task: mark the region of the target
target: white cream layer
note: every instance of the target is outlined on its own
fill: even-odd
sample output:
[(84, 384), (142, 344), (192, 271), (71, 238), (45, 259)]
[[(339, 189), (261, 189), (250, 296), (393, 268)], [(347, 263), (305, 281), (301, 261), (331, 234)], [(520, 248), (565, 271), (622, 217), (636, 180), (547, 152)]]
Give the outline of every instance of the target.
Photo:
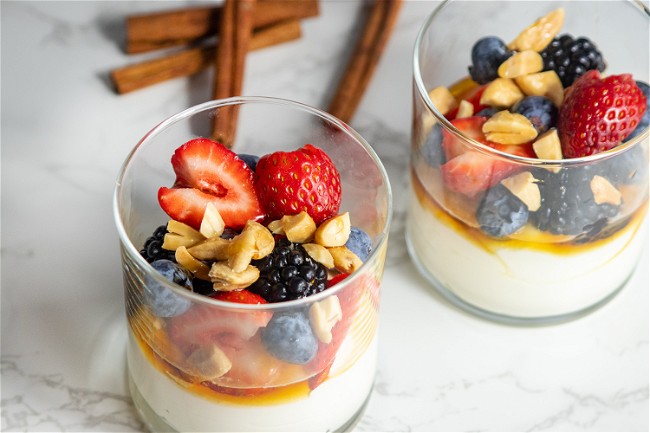
[(415, 194), (411, 191), (407, 225), (407, 234), (412, 248), (426, 270), (450, 291), (466, 302), (482, 309), (499, 314), (524, 318), (556, 316), (579, 311), (595, 304), (617, 290), (628, 278), (636, 265), (647, 231), (647, 219), (643, 219), (643, 227), (638, 230), (631, 224), (600, 247), (585, 248), (573, 254), (557, 254), (551, 251), (503, 247), (489, 251), (475, 244), (469, 239), (446, 225), (420, 204)]
[(152, 366), (143, 353), (133, 335), (129, 331), (130, 337), (127, 354), (129, 370), (135, 385), (153, 411), (175, 430), (183, 432), (232, 431), (332, 431), (346, 424), (363, 405), (371, 390), (375, 376), (377, 357), (377, 339), (376, 335), (366, 351), (352, 367), (339, 375), (330, 378), (319, 386), (307, 396), (288, 402), (275, 405), (241, 405), (205, 399), (184, 389), (167, 376)]

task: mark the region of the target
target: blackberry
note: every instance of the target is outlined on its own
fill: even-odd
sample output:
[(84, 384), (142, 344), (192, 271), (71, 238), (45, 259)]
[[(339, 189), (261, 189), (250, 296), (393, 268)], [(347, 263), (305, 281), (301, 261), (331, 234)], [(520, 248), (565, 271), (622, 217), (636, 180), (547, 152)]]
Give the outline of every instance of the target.
[(585, 166), (568, 169), (555, 173), (542, 169), (537, 170), (534, 175), (538, 181), (541, 197), (541, 207), (535, 212), (531, 213), (531, 220), (536, 227), (543, 231), (547, 231), (555, 234), (574, 235), (585, 233), (595, 236), (599, 230), (606, 226), (606, 221), (618, 213), (618, 206), (606, 203), (600, 204), (595, 203), (590, 185), (591, 180), (597, 172), (597, 166)]
[(515, 232), (525, 225), (528, 221), (529, 213), (527, 206), (504, 186), (498, 183), (497, 185), (489, 189), (482, 200), (477, 210), (476, 216), (482, 231), (490, 236), (497, 238), (502, 238)]
[(589, 70), (596, 69), (601, 72), (605, 69), (606, 63), (597, 47), (589, 39), (582, 37), (575, 39), (570, 34), (565, 34), (553, 39), (549, 45), (540, 53), (543, 59), (544, 65), (544, 70), (555, 70), (565, 88), (569, 87), (575, 80)]
[(250, 263), (259, 269), (260, 277), (248, 290), (261, 296), (268, 302), (276, 302), (287, 301), (301, 298), (315, 294), (325, 290), (327, 281), (327, 270), (323, 265), (313, 260), (300, 244), (290, 242), (285, 237), (277, 241), (274, 249), (271, 254), (259, 260), (254, 260)]
[(154, 262), (154, 261), (163, 259), (173, 261), (171, 262), (176, 262), (175, 256), (175, 252), (163, 249), (162, 245), (164, 241), (164, 236), (167, 232), (166, 225), (160, 225), (154, 232), (145, 242), (142, 250), (140, 250), (140, 254), (150, 263)]

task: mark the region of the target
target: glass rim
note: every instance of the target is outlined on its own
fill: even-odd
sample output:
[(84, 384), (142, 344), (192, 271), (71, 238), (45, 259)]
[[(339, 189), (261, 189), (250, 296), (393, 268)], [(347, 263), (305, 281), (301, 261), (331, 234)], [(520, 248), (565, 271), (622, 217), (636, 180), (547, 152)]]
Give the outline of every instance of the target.
[[(189, 107), (167, 118), (148, 131), (130, 151), (119, 169), (113, 194), (113, 214), (120, 241), (130, 257), (143, 270), (158, 283), (170, 289), (175, 293), (193, 303), (210, 305), (232, 310), (281, 310), (308, 306), (339, 292), (360, 278), (373, 260), (385, 247), (388, 238), (392, 216), (392, 191), (387, 172), (376, 152), (357, 131), (339, 119), (319, 109), (300, 102), (282, 98), (263, 96), (238, 96), (222, 99), (209, 101)], [(347, 134), (363, 147), (378, 168), (386, 190), (387, 210), (386, 217), (376, 246), (359, 268), (331, 289), (327, 289), (319, 293), (295, 300), (262, 304), (242, 304), (219, 300), (187, 290), (167, 279), (158, 272), (144, 259), (128, 236), (120, 214), (120, 201), (123, 179), (139, 149), (169, 127), (198, 113), (217, 108), (236, 105), (243, 105), (249, 103), (257, 103), (273, 105), (281, 105), (306, 112), (328, 122)]]
[[(516, 163), (540, 167), (567, 167), (578, 166), (608, 159), (624, 152), (642, 142), (650, 136), (650, 127), (646, 127), (640, 134), (630, 140), (624, 142), (609, 150), (591, 155), (577, 158), (568, 158), (557, 160), (525, 157), (511, 154), (494, 149), (467, 136), (450, 122), (436, 107), (432, 102), (430, 98), (422, 77), (420, 66), (419, 54), (424, 36), (428, 29), (432, 27), (433, 21), (444, 8), (451, 3), (462, 3), (464, 0), (443, 0), (427, 18), (418, 33), (415, 41), (412, 60), (414, 84), (420, 98), (439, 124), (457, 138), (463, 140), (475, 150), (488, 155), (508, 160)], [(622, 0), (636, 9), (650, 19), (650, 9), (643, 4), (641, 0)]]

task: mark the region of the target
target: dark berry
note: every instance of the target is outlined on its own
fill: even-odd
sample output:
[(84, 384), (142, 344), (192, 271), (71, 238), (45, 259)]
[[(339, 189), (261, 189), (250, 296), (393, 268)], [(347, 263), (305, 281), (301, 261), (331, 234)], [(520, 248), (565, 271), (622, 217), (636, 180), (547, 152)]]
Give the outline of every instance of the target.
[(479, 39), (474, 45), (471, 53), (472, 65), (468, 68), (472, 79), (480, 84), (485, 84), (497, 78), (498, 78), (498, 67), (513, 54), (502, 40), (496, 37), (489, 36)]
[(321, 292), (327, 279), (327, 270), (323, 265), (313, 260), (299, 243), (290, 243), (285, 237), (277, 241), (273, 251), (263, 259), (253, 260), (251, 264), (260, 270), (260, 278), (247, 289), (261, 296), (268, 302), (279, 302), (301, 298)]
[(166, 225), (160, 225), (149, 238), (147, 238), (142, 249), (140, 250), (140, 254), (150, 263), (154, 262), (154, 261), (163, 259), (175, 262), (175, 252), (163, 249), (162, 246), (164, 241), (164, 237), (167, 231), (166, 229)]
[(556, 173), (541, 168), (533, 174), (538, 181), (541, 197), (541, 204), (539, 209), (531, 214), (531, 220), (536, 227), (543, 231), (547, 231), (555, 234), (576, 235), (593, 231), (595, 227), (600, 227), (604, 226), (601, 220), (610, 218), (618, 214), (618, 206), (606, 203), (597, 204), (594, 199), (590, 184), (593, 177), (597, 173), (598, 167), (594, 164), (588, 166), (565, 168)]
[(351, 229), (350, 234), (348, 240), (345, 245), (348, 249), (354, 253), (364, 262), (366, 261), (371, 251), (373, 246), (372, 241), (367, 233), (361, 229), (353, 226)]
[(511, 112), (521, 114), (527, 118), (533, 125), (540, 135), (556, 125), (558, 113), (558, 109), (555, 105), (549, 98), (542, 96), (527, 96), (517, 103), (511, 108)]
[(442, 145), (442, 139), (443, 137), (441, 125), (436, 121), (421, 147), (421, 153), (424, 159), (430, 166), (436, 168), (445, 163), (445, 157)]
[(231, 240), (232, 239), (239, 234), (240, 234), (240, 231), (227, 227), (224, 230), (224, 231), (220, 237), (227, 240)]
[(497, 238), (502, 238), (511, 234), (517, 231), (527, 223), (529, 214), (527, 206), (518, 198), (500, 183), (488, 190), (482, 200), (477, 210), (476, 216), (481, 230), (490, 236)]
[(267, 326), (261, 329), (261, 337), (264, 345), (270, 354), (276, 358), (289, 363), (296, 364), (306, 364), (314, 358), (318, 348), (318, 342), (312, 331), (307, 315), (302, 311), (290, 311), (281, 313), (275, 313), (267, 325)]
[(247, 154), (238, 154), (237, 156), (246, 163), (251, 170), (254, 171), (256, 170), (257, 162), (259, 161), (260, 157), (255, 155)]
[[(159, 283), (153, 278), (149, 277), (145, 279), (144, 290), (144, 297), (145, 301), (151, 308), (154, 314), (160, 317), (172, 317), (183, 313), (191, 306), (191, 302), (175, 293), (170, 288)], [(172, 282), (191, 290), (193, 287), (192, 280), (188, 273), (176, 263), (168, 260), (163, 259), (152, 262), (152, 267), (167, 279)]]
[(597, 70), (601, 72), (605, 69), (606, 63), (602, 55), (595, 45), (589, 39), (582, 37), (574, 40), (571, 35), (565, 34), (552, 40), (550, 44), (540, 53), (543, 59), (544, 65), (544, 70), (555, 70), (565, 88), (569, 87), (578, 78), (589, 70)]
[(650, 104), (650, 86), (645, 83), (640, 81), (636, 81), (637, 86), (641, 89), (644, 94), (646, 98), (646, 110), (643, 115), (637, 126), (628, 136), (625, 140), (628, 140), (639, 135), (647, 128), (650, 123), (650, 106), (647, 104)]
[(481, 110), (474, 115), (474, 116), (487, 117), (491, 117), (495, 114), (500, 110), (494, 107), (486, 107)]
[(634, 146), (615, 156), (598, 163), (595, 169), (598, 175), (604, 177), (614, 185), (638, 183), (647, 183), (648, 167), (648, 160), (641, 146)]

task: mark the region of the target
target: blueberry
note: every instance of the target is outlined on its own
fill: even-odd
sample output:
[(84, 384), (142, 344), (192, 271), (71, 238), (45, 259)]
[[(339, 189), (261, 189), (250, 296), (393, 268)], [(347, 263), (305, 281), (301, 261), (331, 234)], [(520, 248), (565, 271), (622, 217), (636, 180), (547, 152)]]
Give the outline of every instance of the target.
[(247, 154), (238, 154), (239, 159), (243, 160), (253, 172), (254, 170), (255, 172), (257, 163), (259, 161), (260, 157), (255, 155)]
[(436, 168), (445, 163), (445, 157), (442, 146), (442, 138), (443, 140), (442, 128), (440, 124), (436, 122), (430, 131), (421, 147), (421, 153), (424, 159), (431, 167)]
[(529, 214), (528, 208), (524, 203), (500, 183), (488, 190), (482, 200), (477, 210), (477, 218), (481, 230), (485, 233), (493, 237), (502, 238), (511, 234), (517, 231), (527, 223)]
[(646, 110), (644, 114), (636, 128), (629, 134), (626, 140), (628, 140), (641, 134), (645, 128), (647, 128), (650, 123), (650, 86), (645, 83), (640, 81), (636, 81), (637, 86), (642, 90), (646, 97)]
[(345, 245), (346, 247), (354, 253), (364, 262), (366, 261), (371, 251), (373, 246), (372, 241), (367, 233), (361, 229), (357, 227), (352, 227), (350, 233), (348, 240)]
[(261, 330), (262, 341), (270, 354), (275, 357), (283, 361), (293, 364), (306, 364), (314, 358), (318, 348), (318, 342), (312, 331), (310, 324), (305, 312), (301, 311), (291, 311), (282, 313), (276, 313), (269, 322), (266, 327)]
[[(154, 314), (160, 317), (172, 317), (181, 314), (189, 309), (191, 302), (188, 300), (179, 296), (167, 287), (160, 284), (154, 279), (150, 277), (146, 279), (144, 289), (144, 296), (145, 300), (152, 310)], [(163, 259), (152, 262), (152, 267), (170, 281), (191, 290), (192, 288), (192, 278), (178, 265), (170, 260)]]
[(527, 96), (517, 103), (511, 108), (511, 112), (521, 114), (529, 119), (540, 135), (556, 125), (558, 114), (558, 110), (554, 103), (549, 98), (542, 96)]
[(486, 107), (481, 110), (475, 114), (475, 116), (490, 117), (491, 117), (495, 114), (500, 110), (494, 107)]
[(472, 65), (468, 68), (472, 79), (480, 84), (485, 84), (497, 78), (498, 76), (498, 67), (513, 54), (502, 40), (496, 37), (490, 36), (479, 39), (474, 45), (471, 53)]

